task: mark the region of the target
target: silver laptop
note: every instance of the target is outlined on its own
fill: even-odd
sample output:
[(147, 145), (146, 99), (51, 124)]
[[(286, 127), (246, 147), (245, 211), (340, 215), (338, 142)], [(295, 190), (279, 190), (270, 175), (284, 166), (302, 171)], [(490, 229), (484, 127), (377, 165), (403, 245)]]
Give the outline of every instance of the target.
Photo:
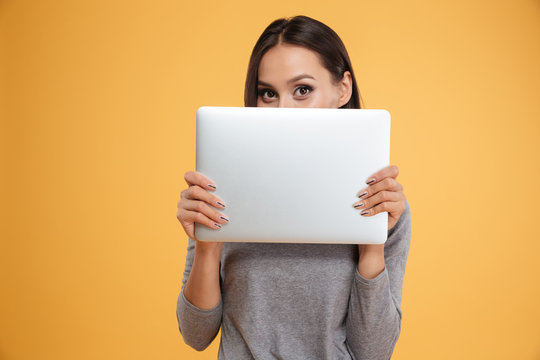
[(227, 207), (219, 210), (231, 219), (219, 229), (213, 229), (195, 222), (195, 237), (202, 241), (242, 242), (383, 244), (387, 239), (388, 213), (384, 212), (368, 217), (360, 215), (361, 210), (353, 208), (358, 192), (365, 187), (369, 176), (389, 165), (390, 145), (390, 114), (385, 110), (365, 109), (290, 108), (223, 107), (204, 106), (198, 109), (196, 115), (196, 169), (216, 183), (217, 189), (214, 193), (225, 201)]

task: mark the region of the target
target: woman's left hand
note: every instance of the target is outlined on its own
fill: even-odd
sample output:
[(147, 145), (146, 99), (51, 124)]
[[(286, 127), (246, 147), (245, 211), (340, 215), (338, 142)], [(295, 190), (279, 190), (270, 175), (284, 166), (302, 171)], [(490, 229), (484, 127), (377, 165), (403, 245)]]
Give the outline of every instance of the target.
[(405, 209), (405, 203), (406, 197), (403, 192), (403, 187), (396, 179), (399, 173), (398, 167), (394, 165), (386, 167), (369, 177), (366, 182), (369, 186), (361, 190), (357, 195), (361, 199), (352, 205), (360, 211), (363, 216), (371, 216), (384, 211), (388, 212), (388, 230), (390, 230), (397, 222)]

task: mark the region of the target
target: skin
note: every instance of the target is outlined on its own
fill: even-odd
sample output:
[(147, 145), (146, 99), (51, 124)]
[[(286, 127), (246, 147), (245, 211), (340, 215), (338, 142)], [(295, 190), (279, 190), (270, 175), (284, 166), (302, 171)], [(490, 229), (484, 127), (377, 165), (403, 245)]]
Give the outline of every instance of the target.
[[(278, 44), (266, 52), (260, 63), (258, 73), (258, 107), (295, 107), (338, 108), (347, 103), (352, 95), (352, 78), (350, 72), (346, 71), (342, 79), (336, 82), (328, 71), (322, 64), (316, 52), (298, 46), (287, 44)], [(220, 229), (215, 224), (224, 224), (228, 222), (219, 210), (224, 209), (225, 201), (211, 193), (218, 186), (200, 173), (188, 170), (184, 176), (188, 188), (182, 191), (178, 207), (177, 217), (189, 237), (195, 240), (195, 256), (191, 271), (184, 290), (184, 297), (194, 305), (202, 309), (211, 309), (218, 304), (221, 296), (219, 276), (220, 257), (223, 243), (201, 242), (195, 238), (193, 223), (197, 222), (214, 229)], [(384, 211), (388, 212), (388, 230), (392, 229), (405, 209), (405, 197), (402, 186), (396, 179), (399, 173), (398, 166), (392, 165), (380, 170), (368, 178), (365, 186), (355, 195), (360, 198), (352, 206), (368, 217)], [(358, 272), (364, 278), (373, 279), (385, 270), (384, 244), (359, 244)]]

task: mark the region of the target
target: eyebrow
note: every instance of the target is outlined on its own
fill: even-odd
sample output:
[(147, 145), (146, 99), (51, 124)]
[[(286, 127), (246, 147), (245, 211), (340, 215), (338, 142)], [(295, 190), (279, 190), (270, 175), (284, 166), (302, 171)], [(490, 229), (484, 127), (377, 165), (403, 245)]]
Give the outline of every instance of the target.
[[(309, 78), (315, 80), (316, 80), (313, 76), (304, 73), (294, 77), (287, 81), (287, 84), (289, 84), (305, 78)], [(272, 85), (263, 81), (258, 80), (258, 85), (266, 86), (271, 87)]]

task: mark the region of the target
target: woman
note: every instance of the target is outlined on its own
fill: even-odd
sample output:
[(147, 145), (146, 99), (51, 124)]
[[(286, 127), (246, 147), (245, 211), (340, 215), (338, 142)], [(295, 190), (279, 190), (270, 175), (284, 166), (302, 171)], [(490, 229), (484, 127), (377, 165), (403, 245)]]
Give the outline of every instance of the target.
[[(194, 221), (218, 230), (229, 220), (219, 211), (225, 208), (227, 201), (212, 194), (217, 185), (200, 173), (187, 171), (184, 177), (189, 187), (181, 193), (177, 216), (189, 238), (183, 285), (177, 303), (177, 315), (180, 331), (186, 343), (198, 350), (203, 350), (212, 342), (221, 326), (219, 359), (389, 359), (401, 329), (401, 292), (410, 241), (410, 209), (401, 184), (397, 183), (398, 167), (389, 166), (372, 175), (356, 196), (360, 198), (354, 206), (364, 216), (371, 216), (384, 211), (388, 212), (388, 240), (382, 245), (243, 243), (210, 243), (197, 241), (194, 236)], [(355, 78), (346, 49), (337, 34), (319, 21), (303, 16), (297, 16), (290, 19), (278, 19), (267, 27), (254, 47), (249, 64), (245, 88), (245, 106), (345, 108), (360, 108), (360, 100)]]

